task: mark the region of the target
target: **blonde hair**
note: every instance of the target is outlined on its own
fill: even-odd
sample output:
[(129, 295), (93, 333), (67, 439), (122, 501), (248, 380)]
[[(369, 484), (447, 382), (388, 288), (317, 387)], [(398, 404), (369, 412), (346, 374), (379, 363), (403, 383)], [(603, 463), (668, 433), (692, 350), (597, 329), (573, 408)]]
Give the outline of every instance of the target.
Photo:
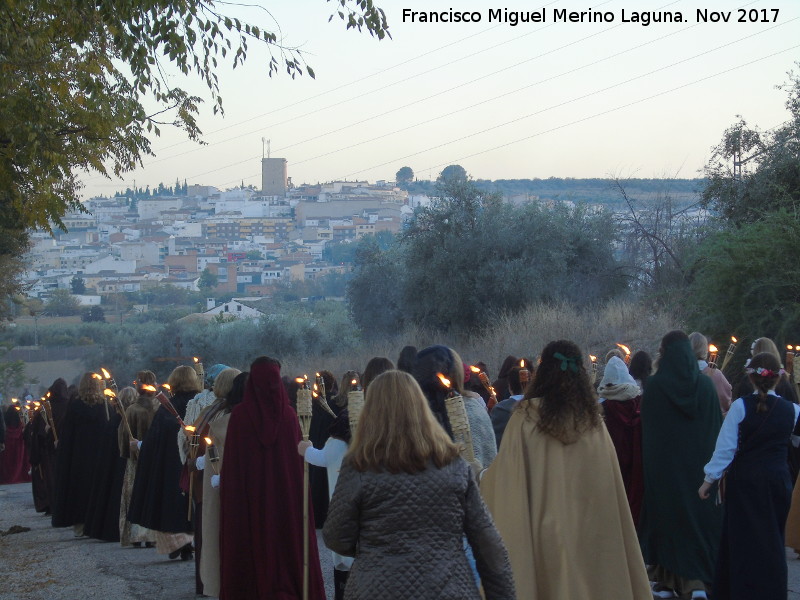
[(193, 367), (187, 365), (183, 365), (175, 368), (170, 375), (168, 380), (172, 393), (189, 392), (199, 393), (203, 388), (201, 383)]
[(363, 472), (386, 470), (394, 474), (402, 472), (413, 474), (425, 470), (430, 460), (438, 469), (452, 462), (459, 455), (459, 450), (436, 420), (420, 387), (411, 375), (402, 371), (390, 370), (376, 377), (371, 383), (366, 393), (365, 404), (347, 456), (356, 470)]
[(767, 353), (772, 355), (778, 360), (778, 364), (782, 366), (782, 359), (781, 354), (776, 345), (770, 338), (762, 337), (755, 340), (751, 349), (751, 355), (754, 357), (761, 353)]
[(124, 409), (126, 409), (134, 403), (135, 403), (138, 398), (139, 394), (135, 388), (129, 386), (124, 388), (118, 393), (117, 397), (121, 407)]
[(229, 394), (233, 384), (233, 380), (242, 372), (240, 370), (233, 368), (226, 368), (218, 374), (213, 383), (213, 392), (217, 399), (224, 399)]
[(702, 334), (698, 332), (692, 332), (689, 336), (689, 340), (691, 345), (692, 351), (698, 360), (706, 360), (708, 356), (709, 346), (707, 338)]
[(87, 371), (81, 378), (78, 388), (78, 395), (83, 402), (90, 405), (100, 404), (104, 401), (103, 386), (103, 381), (93, 373)]

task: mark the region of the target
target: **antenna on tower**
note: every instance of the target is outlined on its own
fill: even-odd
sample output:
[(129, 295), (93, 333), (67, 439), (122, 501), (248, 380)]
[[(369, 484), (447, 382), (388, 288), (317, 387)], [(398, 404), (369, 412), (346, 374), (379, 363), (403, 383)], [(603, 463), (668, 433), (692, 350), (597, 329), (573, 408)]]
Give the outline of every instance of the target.
[(262, 136), (262, 160), (265, 156), (265, 146), (266, 138)]
[(267, 139), (266, 141), (267, 147), (267, 158), (270, 158), (271, 151), (270, 148), (271, 144), (271, 140)]

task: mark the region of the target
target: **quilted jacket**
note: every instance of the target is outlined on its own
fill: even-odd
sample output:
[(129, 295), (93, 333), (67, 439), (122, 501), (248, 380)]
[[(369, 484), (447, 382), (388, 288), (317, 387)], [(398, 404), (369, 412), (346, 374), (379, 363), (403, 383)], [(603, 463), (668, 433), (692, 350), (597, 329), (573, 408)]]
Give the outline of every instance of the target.
[(466, 462), (459, 458), (439, 470), (432, 465), (420, 473), (357, 472), (348, 462), (344, 463), (331, 501), (323, 533), (326, 545), (336, 553), (356, 557), (346, 587), (345, 600), (480, 600), (480, 595), (464, 552), (463, 539), (465, 535), (473, 549), (487, 600), (511, 600), (516, 598), (512, 573), (506, 549), (493, 523)]

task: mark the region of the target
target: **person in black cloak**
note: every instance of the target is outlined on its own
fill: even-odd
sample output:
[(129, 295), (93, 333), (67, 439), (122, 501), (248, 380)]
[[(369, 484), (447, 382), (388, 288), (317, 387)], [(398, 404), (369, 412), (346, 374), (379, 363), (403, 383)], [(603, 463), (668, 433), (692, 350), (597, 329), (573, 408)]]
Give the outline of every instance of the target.
[(81, 378), (76, 395), (70, 399), (62, 424), (58, 428), (58, 441), (52, 521), (54, 527), (73, 527), (74, 534), (79, 537), (83, 535), (87, 504), (91, 487), (92, 477), (97, 461), (98, 447), (106, 421), (106, 412), (102, 387), (102, 380), (92, 373), (85, 373)]
[[(183, 468), (176, 443), (176, 437), (180, 426), (176, 418), (164, 407), (160, 405), (141, 445), (128, 516), (131, 522), (156, 531), (156, 550), (161, 554), (168, 554), (170, 558), (177, 558), (180, 554), (182, 560), (190, 560), (192, 556), (192, 543), (191, 524), (188, 518), (189, 495), (181, 487), (181, 476)], [(173, 395), (171, 402), (181, 419), (185, 416), (187, 404), (201, 389), (201, 385), (193, 367), (183, 365), (174, 369), (168, 380)]]
[(66, 381), (62, 378), (57, 378), (49, 389), (46, 398), (50, 403), (52, 415), (52, 420), (55, 424), (55, 432), (49, 419), (45, 418), (44, 409), (37, 411), (35, 416), (30, 425), (29, 451), (33, 477), (32, 488), (34, 503), (36, 511), (50, 514), (52, 509), (55, 481), (56, 453), (55, 436), (59, 431), (65, 415), (69, 397)]
[(498, 378), (493, 382), (492, 386), (496, 391), (498, 403), (508, 398), (511, 394), (508, 389), (508, 384), (507, 379), (509, 371), (519, 363), (519, 358), (509, 354), (504, 360), (498, 374)]
[(411, 373), (413, 369), (413, 365), (418, 351), (415, 346), (408, 345), (403, 347), (399, 355), (397, 363), (397, 369), (409, 373)]
[[(98, 443), (98, 457), (88, 501), (84, 532), (86, 536), (103, 541), (112, 542), (120, 542), (119, 511), (123, 482), (127, 460), (120, 455), (118, 440), (118, 431), (123, 419), (117, 410), (113, 410), (103, 430), (102, 437)], [(125, 408), (131, 405), (139, 396), (133, 387), (126, 387), (117, 394), (117, 401)]]
[[(324, 381), (326, 401), (329, 407), (334, 411), (334, 415), (330, 415), (315, 399), (312, 405), (312, 417), (309, 432), (309, 439), (315, 448), (322, 449), (329, 437), (329, 430), (340, 409), (334, 406), (332, 400), (337, 396), (338, 390), (337, 383), (331, 371), (321, 371), (320, 375)], [(317, 528), (322, 528), (327, 514), (329, 499), (327, 468), (309, 465), (309, 478), (314, 518)]]

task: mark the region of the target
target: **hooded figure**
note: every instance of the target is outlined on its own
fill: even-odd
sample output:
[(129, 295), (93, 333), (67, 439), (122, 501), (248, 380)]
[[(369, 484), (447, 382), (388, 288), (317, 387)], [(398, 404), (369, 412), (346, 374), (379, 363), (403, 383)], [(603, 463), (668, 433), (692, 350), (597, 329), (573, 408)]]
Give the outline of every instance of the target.
[(697, 495), (697, 482), (703, 479), (705, 462), (713, 453), (722, 420), (716, 389), (709, 378), (701, 374), (687, 335), (681, 331), (672, 331), (662, 339), (657, 372), (648, 379), (642, 402), (641, 413), (643, 437), (644, 499), (640, 521), (639, 536), (646, 564), (651, 565), (651, 580), (656, 581), (657, 592), (667, 593), (671, 591), (696, 598), (706, 598), (704, 586), (712, 581), (722, 527), (722, 510), (712, 502), (705, 502)]
[[(303, 586), (303, 462), (297, 452), (300, 430), (297, 416), (291, 408), (280, 375), (280, 365), (276, 360), (260, 356), (252, 363), (245, 390), (244, 400), (231, 414), (226, 435), (224, 468), (220, 474), (220, 539), (221, 579), (220, 600), (287, 600), (301, 598)], [(312, 509), (309, 502), (309, 600), (325, 600), (325, 592), (320, 568)]]
[(611, 358), (606, 366), (603, 378), (597, 391), (603, 407), (606, 426), (614, 444), (634, 523), (638, 526), (643, 492), (642, 449), (641, 443), (642, 435), (640, 410), (641, 402), (640, 388), (629, 372), (623, 360), (615, 356)]

